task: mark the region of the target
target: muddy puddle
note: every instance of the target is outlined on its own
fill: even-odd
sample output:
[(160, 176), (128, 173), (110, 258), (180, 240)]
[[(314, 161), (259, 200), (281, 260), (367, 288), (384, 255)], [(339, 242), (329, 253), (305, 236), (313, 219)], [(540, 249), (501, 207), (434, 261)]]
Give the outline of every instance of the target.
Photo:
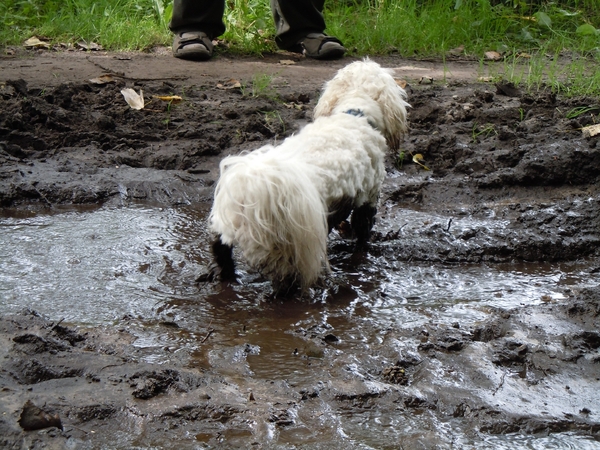
[[(268, 283), (241, 263), (239, 284), (199, 284), (194, 281), (210, 261), (205, 221), (210, 205), (174, 208), (143, 206), (64, 209), (50, 214), (5, 212), (0, 219), (0, 257), (1, 315), (7, 318), (32, 308), (51, 324), (62, 323), (83, 335), (109, 329), (127, 336), (126, 343), (112, 342), (117, 367), (127, 362), (152, 366), (144, 386), (167, 370), (174, 377), (163, 390), (119, 399), (114, 393), (90, 403), (111, 406), (109, 417), (121, 416), (122, 422), (102, 430), (102, 418), (82, 422), (73, 407), (63, 408), (63, 439), (80, 448), (122, 448), (164, 446), (166, 437), (174, 432), (184, 449), (226, 444), (236, 447), (389, 448), (598, 448), (597, 423), (589, 419), (598, 413), (598, 344), (590, 337), (589, 355), (579, 355), (568, 370), (558, 370), (552, 360), (568, 360), (566, 347), (582, 330), (568, 318), (548, 320), (552, 307), (579, 292), (594, 288), (600, 281), (596, 260), (582, 260), (570, 263), (436, 264), (395, 260), (384, 254), (389, 242), (374, 243), (371, 254), (356, 256), (338, 235), (330, 240), (332, 275), (302, 299), (273, 300)], [(382, 236), (393, 230), (392, 223), (418, 223), (442, 221), (443, 217), (416, 210), (389, 210), (375, 229)], [(33, 396), (61, 403), (63, 386), (51, 386), (54, 381), (77, 377), (58, 377), (34, 384)], [(476, 227), (503, 228), (502, 222), (463, 218), (453, 224), (457, 233)], [(84, 372), (114, 381), (116, 375), (89, 364)], [(101, 444), (82, 445), (90, 432), (101, 433)], [(207, 410), (212, 405), (223, 410), (216, 416), (201, 416), (195, 409)], [(50, 358), (45, 363), (57, 370), (61, 358)], [(5, 394), (8, 408), (18, 399)], [(523, 324), (540, 332), (524, 332)], [(41, 324), (48, 336), (54, 328)]]
[[(472, 449), (600, 448), (600, 136), (584, 137), (582, 128), (600, 121), (597, 98), (565, 98), (543, 88), (530, 92), (495, 78), (493, 82), (433, 76), (430, 84), (418, 83), (423, 74), (406, 68), (428, 64), (392, 56), (376, 59), (407, 82), (410, 130), (397, 154), (391, 154), (369, 252), (353, 255), (351, 243), (332, 233), (328, 246), (332, 273), (302, 298), (273, 300), (269, 283), (238, 259), (238, 284), (196, 283), (209, 261), (206, 222), (222, 157), (280, 141), (310, 120), (323, 83), (351, 59), (324, 63), (299, 59), (291, 67), (280, 64), (280, 54), (258, 60), (223, 57), (202, 66), (154, 54), (79, 56), (68, 53), (20, 56), (0, 62), (0, 294), (0, 448), (145, 449), (149, 448)], [(121, 88), (143, 89), (152, 106), (136, 112), (123, 103)], [(247, 89), (259, 75), (271, 77), (268, 92), (258, 94)], [(116, 76), (105, 86), (89, 82), (105, 70)], [(464, 73), (471, 63), (446, 61), (452, 74)], [(176, 94), (184, 99), (178, 104), (164, 104), (156, 98)], [(430, 171), (411, 161), (419, 153)], [(244, 89), (230, 87), (236, 79)]]

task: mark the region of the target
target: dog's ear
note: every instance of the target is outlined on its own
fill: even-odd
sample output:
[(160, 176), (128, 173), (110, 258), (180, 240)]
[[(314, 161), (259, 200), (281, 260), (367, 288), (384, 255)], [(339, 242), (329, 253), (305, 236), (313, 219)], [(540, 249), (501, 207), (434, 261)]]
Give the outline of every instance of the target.
[(350, 82), (337, 77), (325, 84), (322, 92), (313, 113), (315, 119), (321, 116), (328, 116), (332, 114), (334, 108), (335, 108), (339, 101), (348, 91), (352, 87)]

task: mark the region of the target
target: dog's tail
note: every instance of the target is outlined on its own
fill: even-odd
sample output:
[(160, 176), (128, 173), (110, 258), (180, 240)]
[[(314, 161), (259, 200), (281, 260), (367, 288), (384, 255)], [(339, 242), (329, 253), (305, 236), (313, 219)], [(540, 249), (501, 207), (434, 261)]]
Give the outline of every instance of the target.
[(221, 175), (215, 191), (215, 198), (210, 220), (212, 230), (219, 234), (225, 244), (238, 245), (251, 266), (258, 269), (276, 284), (296, 284), (304, 288), (314, 283), (327, 265), (326, 249), (327, 239), (327, 208), (311, 176), (315, 167), (295, 158), (272, 157), (277, 151), (263, 150), (244, 155), (225, 158), (220, 165)]

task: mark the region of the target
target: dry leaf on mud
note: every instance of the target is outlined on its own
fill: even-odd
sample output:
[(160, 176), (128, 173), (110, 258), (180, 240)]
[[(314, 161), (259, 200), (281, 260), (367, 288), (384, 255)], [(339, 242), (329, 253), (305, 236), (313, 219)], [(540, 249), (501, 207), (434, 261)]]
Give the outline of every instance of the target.
[(26, 431), (32, 431), (46, 428), (55, 427), (61, 429), (64, 429), (58, 414), (51, 414), (38, 407), (29, 400), (27, 400), (23, 407), (18, 423)]
[(34, 36), (25, 41), (23, 45), (27, 48), (39, 48), (50, 49), (51, 47), (50, 43), (45, 42)]
[(295, 103), (291, 102), (293, 103), (284, 103), (284, 106), (289, 109), (293, 109), (302, 110), (304, 106), (300, 104)]
[(420, 154), (415, 154), (412, 159), (414, 163), (418, 164), (426, 170), (428, 171), (431, 170), (420, 161), (424, 161), (424, 159), (422, 155)]
[(484, 54), (486, 60), (493, 61), (498, 61), (502, 59), (502, 55), (499, 53), (495, 51), (489, 51)]
[(182, 97), (175, 95), (171, 95), (173, 96), (155, 96), (153, 97), (166, 102), (178, 103), (182, 101), (183, 100)]
[(398, 86), (399, 86), (403, 89), (405, 89), (408, 84), (406, 80), (399, 79), (395, 79), (396, 82)]
[(597, 135), (600, 134), (600, 124), (594, 124), (596, 125), (587, 126), (582, 128), (582, 132), (584, 137), (592, 137)]
[(240, 81), (233, 79), (229, 79), (225, 84), (219, 83), (217, 84), (217, 88), (220, 89), (226, 90), (235, 89), (239, 89), (242, 87)]
[(465, 48), (464, 45), (462, 45), (460, 46), (455, 48), (448, 51), (448, 54), (452, 56), (458, 56), (464, 53)]
[(100, 45), (93, 42), (89, 43), (87, 43), (84, 41), (80, 41), (75, 45), (79, 48), (84, 50), (95, 51), (99, 51), (103, 49), (104, 48)]
[(291, 60), (281, 60), (278, 62), (282, 65), (295, 65), (296, 63), (295, 61)]
[(103, 85), (115, 82), (115, 79), (109, 74), (104, 74), (97, 77), (89, 80), (91, 83), (99, 85)]
[(506, 96), (511, 97), (520, 97), (521, 93), (519, 89), (511, 82), (502, 81), (496, 84), (497, 94)]
[(140, 110), (144, 108), (144, 101), (143, 92), (140, 88), (140, 92), (138, 95), (132, 88), (128, 88), (121, 90), (121, 92), (126, 101), (131, 108), (136, 110)]

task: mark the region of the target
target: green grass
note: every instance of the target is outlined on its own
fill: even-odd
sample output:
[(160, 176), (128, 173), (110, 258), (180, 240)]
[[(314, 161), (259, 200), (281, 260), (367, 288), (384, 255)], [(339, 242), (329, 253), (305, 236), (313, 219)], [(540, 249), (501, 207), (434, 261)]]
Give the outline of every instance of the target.
[(0, 6), (0, 42), (7, 44), (19, 44), (33, 35), (45, 37), (56, 43), (70, 43), (82, 40), (99, 43), (106, 49), (121, 50), (132, 50), (145, 49), (156, 44), (165, 44), (169, 41), (165, 18), (160, 16), (155, 3), (151, 0), (105, 0), (98, 2), (90, 0), (68, 0), (64, 1), (44, 0), (4, 0)]
[[(600, 94), (600, 10), (596, 0), (329, 0), (326, 4), (327, 32), (340, 38), (353, 56), (396, 54), (411, 58), (444, 58), (449, 50), (463, 46), (465, 56), (481, 62), (485, 51), (499, 51), (504, 57), (503, 62), (489, 65), (501, 75), (532, 89), (547, 86), (569, 95)], [(168, 28), (172, 5), (170, 0), (3, 0), (0, 4), (0, 45), (18, 45), (31, 36), (43, 36), (56, 43), (83, 40), (100, 44), (107, 50), (144, 50), (157, 45), (170, 45), (172, 38)], [(232, 53), (256, 55), (276, 50), (273, 40), (274, 30), (268, 0), (228, 0), (225, 16), (227, 31), (223, 37)], [(519, 56), (525, 53), (531, 56), (525, 59)]]

